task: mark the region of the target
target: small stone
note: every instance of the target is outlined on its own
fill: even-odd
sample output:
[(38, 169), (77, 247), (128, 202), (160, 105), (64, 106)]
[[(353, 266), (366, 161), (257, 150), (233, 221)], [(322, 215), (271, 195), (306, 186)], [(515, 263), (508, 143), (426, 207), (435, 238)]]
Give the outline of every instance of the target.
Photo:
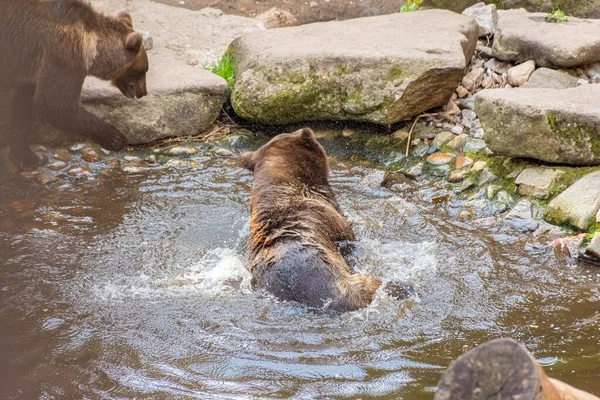
[(440, 150), (440, 148), (439, 147), (435, 145), (430, 145), (426, 153), (428, 155), (432, 154)]
[(407, 175), (414, 178), (421, 176), (423, 173), (422, 169), (423, 165), (420, 163), (413, 166), (408, 170)]
[(480, 171), (484, 170), (487, 166), (487, 162), (480, 160), (481, 161), (476, 161), (473, 165), (472, 170), (477, 172)]
[(138, 173), (143, 172), (148, 170), (148, 167), (145, 165), (143, 165), (138, 162), (132, 162), (134, 163), (129, 163), (125, 165), (122, 167), (122, 171), (128, 173)]
[(444, 107), (443, 109), (446, 114), (451, 115), (455, 115), (460, 113), (460, 109), (454, 100), (450, 100)]
[(83, 149), (87, 147), (87, 145), (83, 143), (79, 143), (70, 147), (69, 150), (72, 152), (79, 152), (83, 150)]
[[(484, 68), (478, 67), (480, 68), (475, 68), (471, 71), (465, 75), (460, 84), (467, 90), (472, 92), (480, 87), (482, 82), (484, 72)], [(460, 98), (460, 93), (457, 92)]]
[(68, 165), (66, 162), (62, 161), (56, 161), (48, 165), (48, 169), (52, 170), (53, 171), (58, 171), (63, 169), (67, 167)]
[(439, 152), (437, 152), (430, 155), (426, 158), (426, 162), (430, 164), (439, 166), (440, 165), (444, 165), (450, 163), (455, 157), (455, 155), (447, 153)]
[(189, 166), (193, 168), (193, 167), (197, 167), (199, 164), (195, 161), (190, 161), (189, 164)]
[(504, 225), (512, 229), (522, 232), (533, 232), (538, 228), (539, 222), (535, 220), (532, 215), (532, 204), (528, 199), (523, 199), (504, 217)]
[(315, 8), (319, 6), (319, 4), (315, 1), (311, 1), (309, 4), (309, 5), (311, 8)]
[(473, 221), (473, 224), (481, 228), (486, 228), (488, 229), (494, 227), (498, 225), (498, 221), (497, 218), (492, 216), (493, 217), (489, 217), (477, 219)]
[(479, 36), (493, 35), (495, 31), (495, 27), (498, 22), (498, 12), (495, 4), (486, 5), (482, 1), (472, 6), (465, 9), (461, 14), (469, 16), (476, 20), (479, 26)]
[(83, 160), (92, 163), (97, 162), (101, 159), (100, 158), (99, 154), (93, 149), (88, 147), (82, 150), (82, 154), (81, 156)]
[(137, 162), (141, 160), (140, 157), (131, 155), (127, 155), (123, 157), (124, 160), (128, 162)]
[[(586, 234), (579, 234), (579, 235), (563, 237), (555, 240), (550, 243), (550, 246), (554, 247), (554, 252), (557, 256), (568, 259), (572, 262), (576, 260), (578, 257), (579, 250), (585, 238)], [(540, 227), (535, 233), (536, 235), (540, 229)], [(543, 234), (544, 232), (539, 232)]]
[(527, 82), (535, 70), (535, 62), (531, 60), (523, 63), (509, 69), (507, 72), (508, 83), (513, 86), (517, 87), (522, 85)]
[(65, 162), (69, 162), (71, 157), (68, 151), (64, 149), (59, 149), (55, 151), (53, 157), (58, 160), (61, 161)]
[[(492, 58), (484, 63), (484, 67), (488, 69), (499, 76), (507, 72), (511, 67), (511, 65), (507, 62), (498, 61), (496, 58)], [(492, 77), (496, 83), (500, 83), (502, 81), (500, 80), (496, 80), (496, 79), (492, 74)]]
[(492, 172), (487, 169), (484, 169), (478, 177), (477, 180), (477, 184), (478, 186), (482, 186), (495, 181), (497, 180), (497, 177)]
[(468, 169), (459, 169), (451, 171), (448, 177), (448, 181), (452, 183), (455, 183), (463, 181), (466, 177), (468, 175), (469, 171)]
[(589, 84), (589, 81), (584, 79), (578, 79), (576, 83), (576, 86), (580, 86)]
[(464, 129), (463, 127), (459, 125), (455, 125), (451, 130), (452, 133), (456, 135), (459, 135), (463, 133)]
[(53, 175), (47, 174), (41, 174), (37, 176), (37, 178), (38, 182), (44, 185), (46, 185), (55, 182), (59, 180), (59, 178)]
[(222, 148), (220, 148), (215, 151), (215, 154), (220, 157), (232, 157), (235, 153), (232, 151), (228, 149)]
[(418, 146), (421, 142), (421, 140), (419, 139), (413, 139), (411, 142), (411, 146)]
[(463, 118), (470, 120), (475, 120), (477, 116), (475, 112), (475, 111), (468, 109), (463, 109), (461, 112)]
[(457, 151), (460, 151), (465, 145), (467, 141), (468, 136), (465, 134), (460, 134), (446, 144), (449, 147)]
[(456, 168), (458, 169), (467, 168), (473, 165), (473, 161), (471, 158), (461, 155), (456, 158)]
[(600, 63), (595, 63), (593, 64), (589, 65), (585, 73), (588, 77), (592, 79), (598, 77), (600, 78)]
[(483, 140), (479, 139), (469, 138), (466, 143), (464, 147), (464, 151), (465, 153), (470, 152), (475, 153), (475, 154), (486, 148), (486, 144)]
[(153, 154), (151, 155), (150, 155), (145, 158), (144, 157), (144, 161), (150, 164), (155, 164), (157, 163), (157, 159), (155, 155)]
[(466, 98), (457, 100), (457, 104), (460, 109), (463, 110), (465, 109), (474, 110), (475, 106), (475, 100), (474, 96), (470, 95), (472, 96), (467, 96)]
[(496, 201), (500, 203), (508, 205), (509, 204), (513, 202), (513, 198), (511, 194), (506, 191), (501, 191), (497, 193), (496, 197)]
[(266, 29), (270, 29), (284, 27), (288, 27), (297, 25), (297, 20), (295, 16), (288, 11), (275, 7), (274, 7), (254, 17), (262, 22)]
[(107, 156), (111, 154), (111, 151), (103, 148), (100, 148), (101, 152), (105, 155), (107, 155)]
[(491, 88), (491, 87), (494, 83), (492, 76), (485, 74), (482, 81), (482, 86), (484, 89)]
[(80, 166), (75, 166), (68, 171), (67, 173), (69, 176), (76, 177), (90, 176), (92, 173), (91, 169), (85, 165), (78, 165)]
[(432, 144), (433, 146), (437, 146), (438, 148), (444, 145), (456, 137), (453, 133), (446, 131), (444, 131), (440, 133), (433, 139)]
[(178, 146), (170, 148), (166, 152), (166, 154), (173, 156), (179, 157), (183, 157), (192, 155), (196, 153), (197, 151), (196, 149), (192, 147), (187, 147)]
[(508, 179), (514, 179), (518, 177), (525, 168), (524, 166), (518, 166), (512, 171), (507, 176)]
[(31, 171), (25, 171), (21, 172), (21, 176), (24, 178), (29, 179), (33, 179), (42, 173), (38, 170), (33, 170)]
[(468, 90), (464, 87), (461, 85), (457, 87), (456, 92), (459, 98), (464, 98), (468, 96), (469, 94), (469, 90)]
[(343, 129), (342, 132), (342, 136), (347, 138), (356, 136), (358, 134), (356, 130), (352, 129)]
[(375, 170), (370, 172), (361, 179), (358, 183), (360, 187), (374, 189), (381, 187), (384, 181), (385, 177), (385, 172), (382, 170)]
[(600, 208), (596, 216), (596, 222), (600, 223)]
[(592, 239), (588, 246), (586, 247), (585, 252), (586, 255), (591, 257), (598, 261), (600, 261), (600, 232), (597, 232)]
[(489, 185), (486, 189), (486, 198), (490, 200), (493, 199), (498, 192), (501, 188), (500, 186), (496, 185)]
[(107, 161), (106, 164), (109, 167), (119, 167), (120, 165), (120, 160), (116, 158), (114, 158)]
[(518, 192), (523, 195), (543, 199), (548, 198), (552, 187), (558, 179), (564, 172), (560, 170), (556, 170), (547, 168), (526, 168), (517, 176), (515, 183), (518, 187)]
[(403, 141), (407, 139), (409, 135), (409, 132), (405, 130), (398, 130), (394, 132), (391, 134), (392, 139), (396, 140)]
[(483, 128), (477, 128), (476, 130), (472, 132), (472, 137), (476, 139), (482, 139), (484, 136), (484, 132)]
[(179, 159), (170, 159), (164, 164), (167, 166), (179, 166), (183, 165), (183, 161)]

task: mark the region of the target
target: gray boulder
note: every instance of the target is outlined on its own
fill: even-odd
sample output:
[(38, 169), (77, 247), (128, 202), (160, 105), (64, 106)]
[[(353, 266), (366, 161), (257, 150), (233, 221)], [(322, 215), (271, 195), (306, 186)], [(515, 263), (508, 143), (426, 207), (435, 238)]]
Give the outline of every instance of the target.
[(567, 223), (580, 229), (586, 232), (595, 219), (596, 215), (600, 209), (600, 170), (589, 174), (578, 180), (551, 201), (548, 206), (545, 217), (550, 222), (556, 224), (563, 224)]
[(522, 85), (522, 87), (531, 88), (544, 88), (563, 89), (577, 86), (578, 78), (569, 74), (568, 72), (560, 70), (556, 70), (548, 68), (539, 68), (534, 72), (526, 83)]
[(522, 62), (533, 59), (538, 66), (549, 67), (567, 68), (589, 64), (600, 61), (600, 20), (587, 20), (570, 17), (566, 22), (552, 23), (545, 21), (546, 13), (529, 13), (523, 10), (507, 10), (499, 13), (493, 48), (494, 57), (508, 61)]
[(461, 14), (469, 16), (476, 20), (479, 26), (479, 36), (493, 35), (495, 31), (495, 26), (498, 20), (498, 14), (497, 9), (495, 4), (485, 5), (485, 2), (480, 2), (464, 10)]
[(600, 165), (600, 109), (598, 101), (600, 97), (600, 85), (585, 85), (580, 87), (565, 89), (499, 89), (483, 90), (476, 95), (475, 102), (476, 111), (484, 131), (484, 139), (488, 147), (494, 154), (524, 158), (532, 158), (549, 162), (576, 165)]
[(517, 185), (519, 193), (526, 196), (530, 196), (543, 199), (548, 198), (552, 187), (563, 173), (563, 171), (546, 168), (527, 168), (522, 171), (515, 180), (515, 184)]
[(320, 23), (253, 33), (235, 40), (228, 49), (234, 60), (236, 77), (231, 99), (235, 111), (242, 117), (252, 121), (269, 124), (284, 124), (309, 120), (356, 120), (388, 125), (411, 117), (431, 108), (447, 104), (457, 84), (463, 76), (476, 46), (479, 25), (471, 18), (443, 10), (429, 10), (349, 20)]

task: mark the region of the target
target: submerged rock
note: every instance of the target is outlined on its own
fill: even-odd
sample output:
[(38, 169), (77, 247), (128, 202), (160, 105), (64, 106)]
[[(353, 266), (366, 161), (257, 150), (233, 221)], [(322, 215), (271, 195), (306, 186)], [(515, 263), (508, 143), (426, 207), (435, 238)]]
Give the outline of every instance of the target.
[(522, 158), (531, 158), (549, 162), (576, 165), (600, 164), (600, 109), (597, 102), (600, 97), (600, 85), (588, 85), (580, 87), (560, 90), (556, 89), (534, 89), (512, 90), (502, 89), (484, 90), (476, 95), (476, 111), (484, 131), (484, 138), (487, 145), (495, 154)]
[(523, 10), (509, 10), (500, 12), (497, 25), (493, 47), (494, 57), (508, 61), (524, 62), (528, 60), (534, 60), (537, 66), (566, 68), (585, 65), (600, 61), (600, 20), (585, 20), (569, 17), (566, 22), (556, 23), (545, 22), (546, 14), (542, 13), (529, 13)]
[(596, 232), (598, 233), (595, 233), (591, 241), (587, 247), (586, 246), (585, 253), (586, 255), (591, 257), (596, 261), (600, 262), (600, 233)]
[(549, 222), (557, 224), (563, 224), (568, 223), (578, 228), (583, 231), (587, 231), (590, 226), (594, 221), (600, 209), (600, 170), (589, 174), (578, 180), (569, 187), (550, 202), (546, 214), (546, 218)]
[[(473, 19), (442, 10), (429, 10), (415, 12), (312, 24), (249, 34), (234, 41), (228, 50), (235, 62), (236, 79), (231, 98), (232, 105), (239, 116), (257, 122), (271, 124), (283, 124), (311, 120), (358, 120), (387, 125), (403, 120), (429, 109), (447, 104), (475, 49), (477, 39), (478, 25)], [(418, 41), (413, 37), (418, 32)]]
[(522, 232), (533, 232), (539, 227), (539, 222), (534, 219), (532, 213), (532, 202), (526, 199), (524, 199), (518, 202), (513, 209), (504, 217), (504, 226)]

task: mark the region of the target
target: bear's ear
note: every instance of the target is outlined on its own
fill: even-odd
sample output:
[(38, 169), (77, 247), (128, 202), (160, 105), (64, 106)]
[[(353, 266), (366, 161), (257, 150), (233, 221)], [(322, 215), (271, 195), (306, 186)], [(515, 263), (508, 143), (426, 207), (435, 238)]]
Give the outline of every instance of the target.
[(299, 136), (303, 139), (309, 139), (316, 140), (315, 137), (314, 132), (309, 128), (304, 128), (301, 131), (301, 135)]
[(245, 152), (240, 155), (240, 160), (243, 167), (251, 171), (254, 171), (255, 163), (254, 158), (253, 160), (254, 152)]
[(126, 49), (130, 51), (135, 53), (139, 52), (140, 49), (142, 45), (143, 40), (142, 35), (136, 32), (131, 32), (127, 37), (125, 47), (126, 45)]
[(133, 28), (133, 25), (131, 15), (126, 12), (122, 12), (118, 14), (117, 19), (119, 21), (123, 23), (132, 28)]

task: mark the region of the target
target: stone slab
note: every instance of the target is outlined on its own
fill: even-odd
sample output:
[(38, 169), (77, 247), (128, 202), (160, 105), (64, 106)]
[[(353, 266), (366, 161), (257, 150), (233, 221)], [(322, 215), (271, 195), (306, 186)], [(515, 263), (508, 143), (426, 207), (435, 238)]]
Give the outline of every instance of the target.
[(428, 10), (341, 21), (325, 22), (249, 34), (233, 42), (229, 49), (235, 63), (236, 81), (231, 100), (237, 114), (251, 121), (275, 125), (312, 120), (351, 120), (366, 121), (386, 125), (409, 118), (426, 110), (447, 104), (475, 49), (479, 26), (472, 18), (443, 10)]
[(548, 197), (552, 187), (563, 173), (563, 171), (546, 168), (525, 168), (514, 181), (518, 188), (519, 193), (526, 196), (531, 196), (537, 198), (544, 199)]
[(484, 139), (488, 147), (494, 154), (515, 157), (539, 159), (547, 162), (577, 165), (600, 165), (600, 85), (585, 85), (580, 87), (565, 89), (497, 89), (483, 90), (476, 95), (476, 111), (484, 131)]
[(578, 228), (583, 231), (587, 231), (595, 219), (596, 215), (600, 209), (600, 170), (589, 174), (578, 180), (556, 197), (549, 203), (545, 218), (552, 223), (559, 224), (563, 224), (567, 223)]
[(507, 61), (522, 62), (533, 59), (538, 66), (549, 67), (566, 68), (585, 65), (600, 61), (600, 20), (584, 19), (569, 17), (566, 22), (552, 23), (545, 21), (546, 13), (529, 13), (522, 9), (500, 11), (494, 39), (493, 50), (494, 57)]
[(543, 67), (535, 70), (527, 82), (520, 87), (526, 88), (543, 88), (564, 89), (578, 86), (577, 85), (578, 78), (571, 75), (566, 71), (558, 70)]

